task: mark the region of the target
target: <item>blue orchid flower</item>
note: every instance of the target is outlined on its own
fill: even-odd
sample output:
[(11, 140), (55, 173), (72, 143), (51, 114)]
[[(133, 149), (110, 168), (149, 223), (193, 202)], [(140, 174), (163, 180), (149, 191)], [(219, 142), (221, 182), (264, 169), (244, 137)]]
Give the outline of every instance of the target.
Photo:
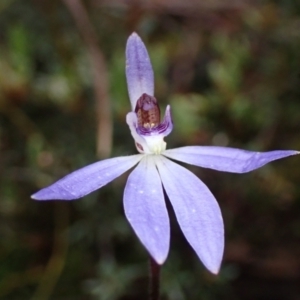
[(166, 192), (175, 212), (177, 220), (184, 235), (206, 268), (211, 272), (217, 274), (220, 268), (224, 249), (224, 227), (220, 208), (214, 196), (203, 182), (188, 170), (177, 164), (173, 160), (205, 168), (235, 173), (245, 173), (259, 168), (272, 161), (300, 153), (296, 151), (284, 151), (254, 152), (226, 147), (204, 146), (190, 146), (167, 150), (164, 139), (173, 129), (170, 106), (167, 106), (164, 118), (161, 122), (159, 105), (154, 95), (154, 78), (151, 64), (147, 49), (138, 35), (134, 32), (127, 41), (126, 54), (126, 75), (129, 95), (132, 111), (127, 114), (126, 120), (129, 127), (139, 154), (128, 156), (112, 158), (97, 162), (82, 168), (68, 175), (49, 186), (32, 195), (33, 200), (49, 200), (53, 199), (68, 200), (78, 199), (104, 186), (131, 168), (135, 167), (128, 178), (124, 192), (124, 209), (126, 217), (140, 241), (158, 264), (163, 264), (168, 255), (170, 242), (170, 224), (163, 189)]

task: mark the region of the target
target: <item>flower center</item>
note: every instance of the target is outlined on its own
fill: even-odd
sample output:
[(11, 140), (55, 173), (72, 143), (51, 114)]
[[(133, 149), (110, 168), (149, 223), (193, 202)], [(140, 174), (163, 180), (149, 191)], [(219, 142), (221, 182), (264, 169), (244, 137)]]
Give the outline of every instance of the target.
[(129, 126), (130, 130), (135, 142), (137, 149), (140, 153), (147, 154), (154, 154), (158, 155), (165, 151), (166, 147), (166, 143), (163, 138), (168, 135), (172, 130), (173, 126), (169, 104), (166, 108), (164, 119), (160, 122), (160, 110), (156, 98), (145, 93), (137, 100), (135, 111), (129, 112), (126, 117), (126, 121)]

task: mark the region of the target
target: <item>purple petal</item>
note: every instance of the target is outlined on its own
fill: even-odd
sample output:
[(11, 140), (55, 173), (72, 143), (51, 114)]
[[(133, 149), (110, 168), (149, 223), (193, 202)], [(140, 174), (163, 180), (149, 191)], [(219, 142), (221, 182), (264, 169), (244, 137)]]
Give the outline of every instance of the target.
[(161, 181), (152, 156), (145, 156), (129, 176), (125, 189), (124, 196), (124, 207), (126, 216), (137, 236), (150, 254), (158, 264), (162, 264), (167, 257), (169, 249), (170, 231), (169, 219), (164, 197)]
[(161, 156), (156, 159), (156, 163), (166, 192), (174, 209), (178, 222), (186, 238), (208, 270), (213, 273), (217, 274), (219, 270), (223, 254), (224, 246), (224, 230), (221, 212), (219, 206), (214, 197), (204, 183), (199, 180), (193, 173), (171, 161)]
[(94, 163), (75, 171), (59, 180), (53, 184), (39, 191), (31, 196), (34, 200), (50, 200), (54, 199), (67, 200), (73, 200), (84, 196), (105, 185), (131, 168), (140, 161), (143, 156), (141, 155), (135, 155), (131, 156), (113, 158)]
[(153, 96), (154, 94), (154, 77), (152, 68), (149, 56), (146, 48), (140, 37), (134, 32), (128, 39), (126, 47), (126, 74), (128, 90), (132, 108), (133, 112), (135, 109), (137, 100), (141, 97), (143, 93)]
[(243, 173), (251, 171), (261, 167), (269, 162), (294, 155), (299, 154), (300, 152), (291, 150), (283, 151), (279, 150), (266, 152), (255, 152), (232, 148), (226, 147), (202, 146), (189, 146), (175, 149), (166, 150), (163, 154), (164, 155), (175, 160), (202, 167), (222, 171), (237, 173)]

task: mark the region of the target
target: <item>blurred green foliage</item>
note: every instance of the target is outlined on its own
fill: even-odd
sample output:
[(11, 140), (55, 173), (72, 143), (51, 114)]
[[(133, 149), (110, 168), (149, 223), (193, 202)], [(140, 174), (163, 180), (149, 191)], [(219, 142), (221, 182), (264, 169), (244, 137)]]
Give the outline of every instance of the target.
[[(29, 198), (32, 193), (71, 171), (96, 160), (96, 135), (99, 121), (95, 112), (99, 100), (95, 97), (92, 66), (87, 41), (82, 35), (65, 1), (1, 0), (0, 5), (0, 278), (0, 299), (56, 299), (101, 299), (114, 300), (147, 299), (147, 256), (125, 219), (122, 209), (122, 195), (127, 176), (121, 177), (101, 190), (75, 202), (35, 202)], [(114, 132), (111, 156), (135, 153), (134, 145), (125, 121), (125, 115), (130, 109), (124, 72), (125, 62), (124, 51), (127, 38), (132, 31), (137, 31), (147, 45), (155, 71), (156, 95), (162, 107), (171, 104), (174, 120), (174, 131), (167, 141), (169, 147), (184, 145), (213, 145), (230, 146), (263, 151), (274, 149), (300, 149), (300, 28), (300, 3), (296, 1), (266, 1), (256, 2), (204, 1), (178, 2), (174, 0), (139, 2), (87, 0), (84, 4), (96, 35), (98, 48), (104, 58), (108, 81)], [(182, 236), (171, 209), (172, 234), (170, 255), (162, 271), (162, 299), (183, 300), (243, 299), (286, 300), (298, 299), (300, 292), (300, 162), (298, 156), (272, 164), (252, 173), (243, 175), (226, 174), (197, 168), (192, 169), (209, 187), (219, 201), (225, 221), (226, 233), (226, 246), (223, 266), (218, 278), (207, 273)]]

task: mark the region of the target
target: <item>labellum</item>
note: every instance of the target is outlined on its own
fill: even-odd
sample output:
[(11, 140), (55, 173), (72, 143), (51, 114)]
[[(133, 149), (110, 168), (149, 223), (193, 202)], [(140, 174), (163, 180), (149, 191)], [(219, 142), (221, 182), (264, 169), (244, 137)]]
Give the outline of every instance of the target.
[(138, 125), (139, 127), (143, 127), (146, 129), (151, 129), (159, 125), (160, 123), (160, 111), (156, 98), (145, 93), (138, 99), (136, 106), (135, 111), (137, 115)]

